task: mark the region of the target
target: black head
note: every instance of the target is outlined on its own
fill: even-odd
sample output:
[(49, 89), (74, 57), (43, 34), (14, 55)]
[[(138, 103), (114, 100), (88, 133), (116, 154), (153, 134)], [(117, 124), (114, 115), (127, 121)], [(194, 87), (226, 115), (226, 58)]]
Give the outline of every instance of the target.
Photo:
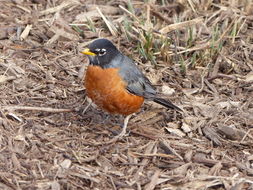
[(112, 61), (114, 57), (118, 55), (119, 53), (118, 49), (114, 46), (112, 42), (106, 39), (98, 39), (89, 44), (87, 49), (85, 49), (82, 53), (89, 56), (90, 64), (95, 65), (101, 66), (102, 67), (106, 67)]

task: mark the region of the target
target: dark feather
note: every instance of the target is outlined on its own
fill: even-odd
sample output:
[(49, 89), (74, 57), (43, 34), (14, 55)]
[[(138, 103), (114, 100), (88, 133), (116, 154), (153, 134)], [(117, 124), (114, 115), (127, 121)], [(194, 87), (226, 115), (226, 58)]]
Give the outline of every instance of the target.
[(172, 103), (168, 100), (167, 100), (160, 98), (157, 98), (153, 99), (153, 101), (161, 105), (167, 107), (165, 108), (175, 109), (179, 111), (183, 111), (181, 109)]

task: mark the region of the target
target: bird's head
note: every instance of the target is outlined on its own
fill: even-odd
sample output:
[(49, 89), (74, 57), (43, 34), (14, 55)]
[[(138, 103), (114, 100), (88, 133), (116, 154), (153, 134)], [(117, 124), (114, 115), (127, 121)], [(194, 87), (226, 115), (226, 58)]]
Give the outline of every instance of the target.
[(114, 57), (118, 55), (119, 52), (112, 42), (106, 39), (97, 39), (87, 46), (89, 47), (80, 52), (88, 56), (90, 63), (90, 64), (95, 65), (102, 67), (105, 67), (112, 61)]

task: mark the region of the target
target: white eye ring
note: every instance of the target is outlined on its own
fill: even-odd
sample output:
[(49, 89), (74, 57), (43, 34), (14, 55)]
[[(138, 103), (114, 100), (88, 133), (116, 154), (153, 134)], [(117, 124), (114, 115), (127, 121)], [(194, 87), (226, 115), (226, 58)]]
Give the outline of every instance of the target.
[(101, 49), (100, 51), (100, 48), (98, 52), (100, 53), (97, 55), (102, 56), (106, 54), (106, 49)]

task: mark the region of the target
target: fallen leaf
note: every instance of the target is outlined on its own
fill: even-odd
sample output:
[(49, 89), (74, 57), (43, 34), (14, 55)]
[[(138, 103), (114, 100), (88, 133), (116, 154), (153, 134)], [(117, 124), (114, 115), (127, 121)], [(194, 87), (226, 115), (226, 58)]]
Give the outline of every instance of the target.
[(163, 85), (162, 88), (162, 93), (166, 95), (172, 95), (176, 92), (175, 91), (174, 89), (169, 87), (170, 86)]
[(189, 127), (191, 126), (185, 123), (183, 123), (181, 129), (182, 127), (182, 130), (186, 133), (188, 133), (192, 131), (191, 127)]
[(7, 81), (7, 77), (4, 75), (0, 75), (0, 84), (3, 83), (5, 83)]
[(253, 72), (251, 72), (247, 74), (246, 77), (245, 81), (248, 82), (249, 82), (253, 81)]
[(69, 168), (71, 164), (71, 160), (67, 159), (66, 159), (60, 163), (60, 166), (65, 169), (68, 169)]

